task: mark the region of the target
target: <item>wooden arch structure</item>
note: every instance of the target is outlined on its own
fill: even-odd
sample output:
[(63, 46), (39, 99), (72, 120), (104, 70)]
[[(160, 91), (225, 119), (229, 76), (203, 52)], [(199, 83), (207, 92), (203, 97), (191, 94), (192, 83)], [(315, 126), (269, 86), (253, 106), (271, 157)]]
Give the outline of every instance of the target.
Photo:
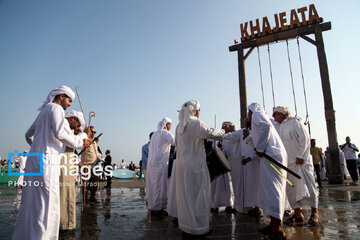
[[(241, 127), (245, 127), (245, 119), (247, 115), (247, 95), (246, 88), (245, 61), (247, 58), (256, 47), (275, 42), (300, 37), (312, 44), (316, 46), (320, 71), (321, 80), (325, 109), (325, 116), (327, 127), (329, 150), (331, 160), (328, 178), (329, 183), (334, 184), (338, 184), (344, 182), (340, 166), (339, 154), (339, 150), (337, 138), (335, 119), (335, 110), (334, 112), (327, 62), (322, 33), (324, 31), (331, 30), (331, 22), (322, 23), (322, 19), (318, 17), (316, 10), (314, 5), (309, 5), (309, 19), (307, 20), (304, 12), (308, 10), (306, 7), (295, 10), (291, 10), (290, 19), (290, 24), (286, 26), (286, 13), (274, 14), (276, 27), (271, 29), (267, 17), (263, 17), (262, 32), (260, 28), (259, 19), (256, 19), (255, 25), (252, 20), (250, 23), (251, 36), (247, 31), (248, 22), (241, 24), (242, 43), (229, 46), (229, 51), (238, 53), (239, 88), (240, 98)], [(306, 35), (315, 34), (315, 41)], [(300, 13), (302, 17), (302, 22), (298, 19), (297, 13)], [(249, 48), (246, 53), (244, 51)]]

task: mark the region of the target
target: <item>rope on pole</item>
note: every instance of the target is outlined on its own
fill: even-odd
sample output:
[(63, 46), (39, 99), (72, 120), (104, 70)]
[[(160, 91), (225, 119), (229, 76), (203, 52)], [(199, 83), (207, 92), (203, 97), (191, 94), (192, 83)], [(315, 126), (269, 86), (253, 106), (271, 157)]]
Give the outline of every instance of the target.
[(264, 109), (265, 109), (265, 104), (264, 93), (263, 84), (262, 71), (260, 57), (259, 51), (259, 47), (257, 47), (258, 55), (258, 61), (260, 72), (259, 70), (260, 74), (261, 88), (262, 93), (262, 97)]
[(272, 92), (273, 104), (274, 109), (275, 107), (275, 100), (274, 87), (273, 78), (272, 69), (271, 60), (270, 53), (270, 49), (269, 44), (267, 44), (268, 48), (268, 56), (269, 64), (270, 74), (271, 80)]
[(298, 51), (300, 65), (302, 80), (304, 96), (306, 112), (306, 118), (304, 124), (307, 125), (308, 125), (308, 129), (310, 137), (311, 139), (311, 135), (310, 124), (308, 111), (307, 96), (306, 92), (304, 76), (303, 71), (302, 59), (301, 54), (299, 41), (299, 37), (297, 37), (297, 41)]
[(297, 108), (296, 99), (294, 85), (293, 76), (290, 57), (289, 51), (288, 40), (286, 40), (287, 48), (288, 59), (289, 65), (290, 74), (292, 86), (293, 97), (295, 109), (296, 116), (298, 115)]

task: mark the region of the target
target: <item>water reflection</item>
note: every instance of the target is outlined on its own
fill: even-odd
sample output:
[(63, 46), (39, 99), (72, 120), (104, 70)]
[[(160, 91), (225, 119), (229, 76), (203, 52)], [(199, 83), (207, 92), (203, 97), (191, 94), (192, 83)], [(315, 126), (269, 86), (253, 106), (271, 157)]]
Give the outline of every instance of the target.
[[(78, 198), (77, 211), (77, 226), (76, 231), (60, 235), (60, 239), (132, 239), (150, 239), (154, 240), (165, 239), (182, 239), (182, 235), (175, 222), (169, 217), (164, 215), (156, 216), (149, 216), (146, 205), (145, 188), (112, 188), (108, 189), (100, 188), (97, 197), (101, 204), (83, 207)], [(360, 233), (360, 188), (343, 186), (339, 187), (325, 187), (320, 191), (319, 200), (319, 212), (321, 224), (314, 227), (284, 227), (289, 239), (301, 240), (316, 239), (359, 239)], [(221, 212), (212, 216), (211, 226), (214, 232), (207, 238), (214, 239), (258, 239), (263, 235), (257, 231), (264, 224), (258, 222), (247, 215), (239, 213), (231, 214)], [(10, 239), (16, 222), (21, 196), (21, 190), (5, 185), (0, 185), (0, 239)], [(310, 209), (305, 209), (306, 220), (310, 215)]]
[(105, 199), (103, 204), (104, 214), (104, 222), (107, 223), (111, 217), (111, 207), (110, 203), (111, 199), (111, 188), (108, 188), (104, 191), (106, 191), (106, 194)]
[(95, 208), (91, 207), (84, 207), (81, 213), (80, 220), (80, 238), (83, 239), (100, 239), (100, 233), (101, 231), (98, 225), (97, 220), (98, 215), (96, 207)]

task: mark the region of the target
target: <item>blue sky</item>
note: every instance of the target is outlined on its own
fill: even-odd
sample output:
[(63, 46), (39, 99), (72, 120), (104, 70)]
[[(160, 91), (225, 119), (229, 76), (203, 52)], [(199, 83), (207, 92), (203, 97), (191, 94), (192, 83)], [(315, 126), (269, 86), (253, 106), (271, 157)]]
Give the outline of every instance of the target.
[[(311, 1), (235, 1), (195, 0), (174, 1), (152, 0), (108, 0), (104, 1), (88, 0), (68, 0), (60, 1), (38, 0), (0, 0), (0, 108), (2, 115), (0, 130), (0, 157), (7, 158), (8, 151), (29, 149), (23, 136), (38, 114), (37, 110), (51, 89), (64, 84), (74, 89), (77, 84), (86, 116), (91, 111), (95, 111), (97, 116), (91, 120), (98, 132), (103, 132), (99, 145), (103, 150), (111, 148), (113, 159), (118, 163), (123, 159), (137, 163), (141, 157), (141, 146), (148, 141), (149, 132), (156, 130), (157, 123), (166, 115), (175, 121), (170, 132), (174, 133), (177, 122), (177, 111), (185, 101), (196, 97), (201, 103), (200, 118), (209, 126), (214, 126), (214, 115), (218, 128), (226, 119), (235, 122), (238, 129), (240, 116), (237, 62), (237, 54), (228, 50), (234, 39), (240, 40), (240, 23), (267, 16), (271, 22), (273, 14), (285, 11), (289, 16), (290, 10), (310, 5)], [(331, 1), (321, 0), (315, 2), (316, 9), (325, 22), (332, 21), (332, 30), (323, 33), (328, 63), (337, 127), (338, 142), (343, 143), (346, 136), (351, 136), (352, 142), (360, 146), (360, 127), (358, 123), (360, 116), (357, 105), (359, 66), (359, 20), (360, 2), (356, 0), (343, 1)], [(300, 40), (312, 135), (324, 149), (327, 145), (327, 137), (323, 101), (316, 48), (307, 42)], [(287, 105), (294, 112), (286, 46), (285, 42), (270, 45), (275, 91), (276, 105)], [(248, 103), (256, 101), (262, 103), (257, 50), (246, 60), (246, 70)], [(291, 40), (289, 46), (294, 76), (298, 115), (304, 119), (305, 110), (296, 40)], [(267, 47), (259, 47), (262, 66), (266, 110), (271, 112), (272, 102)], [(70, 109), (80, 110), (77, 98)]]

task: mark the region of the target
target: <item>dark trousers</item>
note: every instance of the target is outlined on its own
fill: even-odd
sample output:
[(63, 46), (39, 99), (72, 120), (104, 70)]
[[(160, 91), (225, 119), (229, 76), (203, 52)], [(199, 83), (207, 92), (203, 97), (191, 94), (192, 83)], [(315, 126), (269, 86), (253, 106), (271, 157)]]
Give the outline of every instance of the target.
[(346, 160), (347, 166), (347, 168), (350, 174), (353, 181), (358, 181), (357, 163), (357, 160), (352, 160), (353, 159), (349, 160)]
[(106, 178), (107, 184), (107, 186), (111, 186), (111, 176), (107, 176)]
[(314, 164), (314, 168), (316, 173), (317, 179), (317, 180), (319, 187), (322, 187), (321, 179), (320, 174), (320, 164)]

